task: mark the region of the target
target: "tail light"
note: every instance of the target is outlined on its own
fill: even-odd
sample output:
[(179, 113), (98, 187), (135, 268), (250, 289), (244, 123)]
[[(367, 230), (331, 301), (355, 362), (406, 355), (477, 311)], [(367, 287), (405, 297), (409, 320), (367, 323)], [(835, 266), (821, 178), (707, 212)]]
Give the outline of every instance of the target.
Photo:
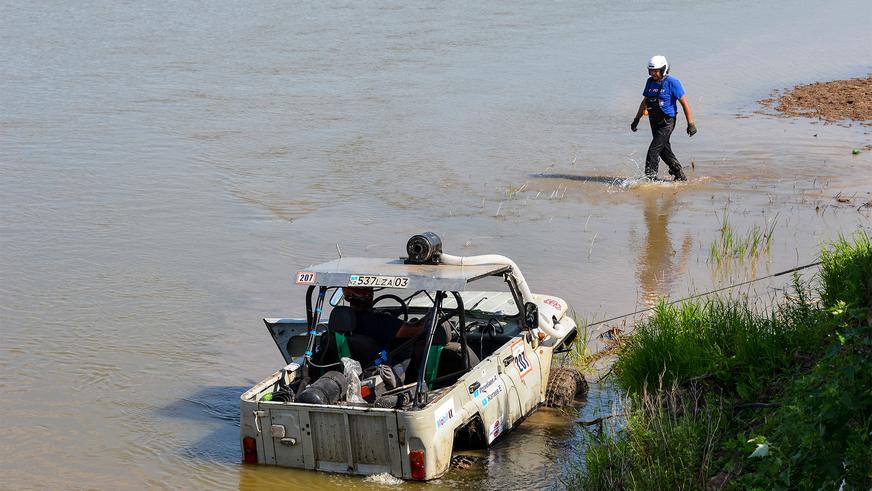
[(257, 443), (255, 437), (244, 437), (242, 442), (243, 446), (244, 460), (243, 458), (244, 463), (251, 464), (258, 464)]
[(409, 457), (411, 469), (411, 478), (418, 480), (424, 480), (426, 475), (425, 468), (425, 454), (424, 450), (413, 450), (409, 452)]

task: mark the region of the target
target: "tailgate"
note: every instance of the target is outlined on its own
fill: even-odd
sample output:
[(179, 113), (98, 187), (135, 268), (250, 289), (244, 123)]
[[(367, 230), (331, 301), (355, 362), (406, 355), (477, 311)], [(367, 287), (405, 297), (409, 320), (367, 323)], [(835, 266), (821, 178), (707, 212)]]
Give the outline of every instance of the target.
[(326, 407), (303, 404), (282, 404), (261, 403), (270, 424), (263, 431), (265, 456), (268, 462), (273, 459), (276, 465), (364, 475), (386, 473), (402, 476), (400, 449), (397, 436), (397, 420), (395, 411), (389, 409)]

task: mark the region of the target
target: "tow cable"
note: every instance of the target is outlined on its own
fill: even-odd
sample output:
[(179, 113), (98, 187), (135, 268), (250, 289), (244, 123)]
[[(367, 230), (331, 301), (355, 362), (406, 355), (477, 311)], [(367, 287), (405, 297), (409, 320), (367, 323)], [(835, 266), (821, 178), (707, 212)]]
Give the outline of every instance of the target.
[[(812, 263), (792, 268), (787, 270), (739, 283), (733, 284), (713, 290), (693, 295), (680, 299), (668, 302), (666, 305), (672, 305), (678, 303), (713, 294), (721, 291), (746, 285), (759, 281), (780, 276), (809, 268), (821, 264), (821, 260)], [(645, 309), (595, 322), (585, 325), (588, 327), (606, 323), (653, 310), (657, 307), (650, 307)], [(602, 382), (612, 371), (612, 366), (598, 378), (597, 383)], [(609, 352), (608, 348), (600, 353)]]
[[(680, 299), (668, 302), (666, 305), (672, 305), (678, 303), (713, 294), (722, 291), (742, 286), (767, 279), (776, 277), (802, 270), (821, 264), (821, 260), (806, 265), (795, 267), (787, 270), (739, 283), (733, 284), (720, 288), (706, 292), (693, 295)], [(587, 324), (588, 327), (606, 323), (616, 320), (646, 312), (656, 309), (658, 307), (650, 307), (645, 309), (599, 321)]]

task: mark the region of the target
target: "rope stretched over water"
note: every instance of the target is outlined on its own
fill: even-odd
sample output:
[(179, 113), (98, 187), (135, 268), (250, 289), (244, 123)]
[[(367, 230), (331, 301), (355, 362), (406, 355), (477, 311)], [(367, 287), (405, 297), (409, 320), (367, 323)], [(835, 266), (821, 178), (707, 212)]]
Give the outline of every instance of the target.
[[(742, 286), (767, 279), (791, 273), (819, 265), (822, 261), (817, 261), (806, 265), (795, 267), (787, 270), (739, 283), (733, 284), (717, 289), (668, 302), (666, 305), (671, 305), (691, 300), (696, 298), (713, 294), (722, 291)], [(587, 327), (598, 325), (650, 311), (657, 307), (650, 307), (645, 309), (599, 321), (587, 324)]]

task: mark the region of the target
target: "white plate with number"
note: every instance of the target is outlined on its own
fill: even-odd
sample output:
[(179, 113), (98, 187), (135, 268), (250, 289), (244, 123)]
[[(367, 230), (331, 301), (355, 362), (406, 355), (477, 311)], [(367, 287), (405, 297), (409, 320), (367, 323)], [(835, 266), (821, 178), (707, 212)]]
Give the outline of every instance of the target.
[(354, 287), (374, 287), (397, 288), (407, 288), (409, 279), (406, 277), (382, 276), (368, 275), (351, 275), (347, 286)]
[(307, 285), (315, 284), (316, 277), (316, 273), (312, 272), (297, 272), (296, 284)]

